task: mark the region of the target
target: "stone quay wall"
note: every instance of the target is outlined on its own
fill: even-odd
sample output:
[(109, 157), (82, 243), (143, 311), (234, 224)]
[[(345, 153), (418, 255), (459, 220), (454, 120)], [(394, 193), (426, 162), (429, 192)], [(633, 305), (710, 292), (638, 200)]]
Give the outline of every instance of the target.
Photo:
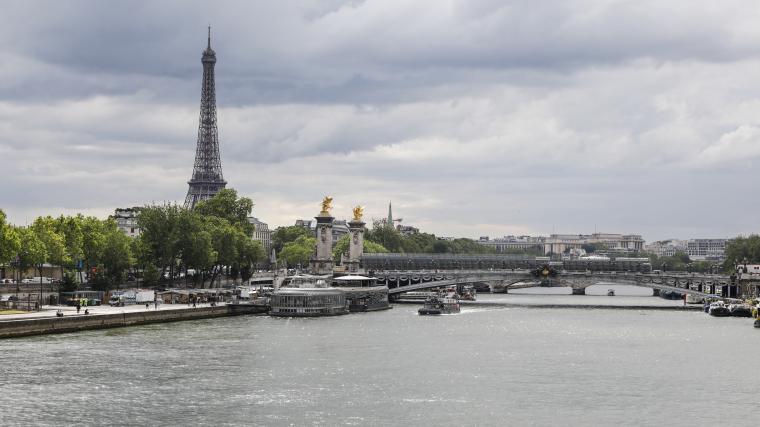
[(112, 328), (150, 324), (230, 316), (248, 314), (257, 314), (267, 312), (264, 306), (242, 305), (225, 305), (213, 307), (207, 307), (167, 310), (131, 312), (109, 314), (66, 316), (4, 321), (0, 322), (0, 339), (26, 336), (73, 332), (88, 330)]

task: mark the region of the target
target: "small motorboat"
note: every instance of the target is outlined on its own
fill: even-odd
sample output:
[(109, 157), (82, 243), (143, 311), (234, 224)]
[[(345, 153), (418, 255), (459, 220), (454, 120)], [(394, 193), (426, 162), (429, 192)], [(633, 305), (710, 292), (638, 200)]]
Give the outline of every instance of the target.
[(615, 292), (614, 289), (608, 289), (607, 294), (607, 296), (615, 296)]
[(760, 328), (760, 319), (755, 319), (754, 323), (754, 327), (756, 328)]
[(736, 317), (752, 317), (752, 308), (749, 304), (740, 303), (738, 304), (733, 304), (729, 305), (729, 311), (731, 316)]
[(730, 312), (728, 308), (723, 301), (717, 301), (710, 304), (709, 311), (709, 315), (717, 317), (726, 317), (730, 316)]

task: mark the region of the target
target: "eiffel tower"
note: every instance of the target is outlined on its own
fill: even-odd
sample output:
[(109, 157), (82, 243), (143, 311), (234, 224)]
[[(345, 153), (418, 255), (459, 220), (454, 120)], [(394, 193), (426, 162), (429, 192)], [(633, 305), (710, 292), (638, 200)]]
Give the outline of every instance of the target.
[(226, 186), (226, 182), (223, 177), (220, 157), (217, 125), (214, 69), (216, 61), (216, 56), (210, 45), (210, 25), (208, 31), (208, 44), (202, 55), (203, 76), (197, 146), (192, 176), (188, 182), (189, 186), (184, 206), (191, 209), (200, 201), (209, 199)]

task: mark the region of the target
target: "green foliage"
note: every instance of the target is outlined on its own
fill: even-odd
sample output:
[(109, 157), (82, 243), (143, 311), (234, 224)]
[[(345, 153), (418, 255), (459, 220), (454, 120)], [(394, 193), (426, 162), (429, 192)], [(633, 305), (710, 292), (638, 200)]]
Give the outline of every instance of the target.
[(272, 235), (272, 247), (278, 255), (286, 244), (294, 241), (300, 237), (313, 237), (313, 233), (304, 227), (298, 226), (290, 226), (286, 227), (278, 227)]
[(0, 264), (5, 264), (15, 259), (21, 247), (21, 242), (18, 234), (15, 228), (6, 223), (6, 215), (0, 208)]
[[(350, 239), (350, 234), (348, 234), (343, 236), (337, 241), (335, 246), (333, 249), (333, 259), (335, 263), (339, 263), (342, 254), (348, 254)], [(364, 253), (386, 253), (389, 251), (381, 245), (370, 240), (364, 239)]]
[(366, 253), (385, 253), (389, 252), (387, 249), (378, 243), (374, 242), (370, 240), (365, 240), (364, 243), (364, 248), (363, 252)]
[(603, 243), (589, 243), (585, 244), (582, 244), (581, 247), (587, 254), (592, 254), (598, 251), (603, 251), (608, 249), (607, 245)]
[(69, 271), (64, 273), (61, 284), (60, 289), (61, 292), (72, 292), (78, 290), (78, 284), (76, 281), (74, 273)]
[(131, 249), (131, 239), (118, 229), (113, 221), (105, 221), (104, 226), (105, 233), (104, 240), (103, 250), (100, 257), (105, 277), (111, 287), (118, 287), (124, 280), (126, 271), (133, 265), (133, 259)]
[(253, 205), (251, 200), (244, 197), (238, 198), (235, 190), (228, 189), (220, 191), (214, 198), (200, 203), (191, 211), (175, 205), (147, 206), (141, 209), (138, 215), (138, 224), (141, 228), (141, 235), (133, 245), (139, 261), (143, 266), (153, 264), (162, 271), (172, 270), (180, 264), (186, 268), (191, 268), (197, 271), (202, 285), (206, 278), (213, 280), (220, 274), (223, 266), (228, 267), (235, 273), (249, 274), (252, 265), (265, 257), (261, 243), (252, 241), (253, 226), (247, 221)]
[[(469, 254), (496, 253), (493, 248), (479, 244), (471, 239), (462, 238), (451, 240), (442, 240), (437, 238), (434, 234), (426, 233), (418, 233), (410, 235), (403, 235), (394, 228), (387, 226), (383, 221), (374, 221), (372, 230), (365, 231), (365, 236), (366, 240), (374, 242), (380, 245), (389, 252), (420, 253), (446, 253)], [(369, 251), (365, 247), (365, 253)]]
[(659, 257), (654, 254), (648, 254), (652, 268), (667, 271), (679, 271), (702, 272), (708, 272), (715, 265), (712, 263), (703, 261), (701, 262), (692, 262), (688, 255), (685, 252), (679, 251), (672, 256), (663, 256)]
[(30, 228), (45, 247), (45, 261), (55, 265), (61, 266), (65, 264), (70, 264), (71, 261), (66, 250), (65, 240), (65, 236), (58, 232), (57, 221), (48, 215), (47, 217), (37, 217)]
[(31, 228), (17, 228), (16, 230), (20, 240), (19, 256), (20, 266), (20, 270), (25, 270), (31, 267), (34, 267), (45, 262), (47, 254), (44, 242), (39, 237)]
[(306, 267), (312, 254), (314, 253), (316, 242), (316, 238), (308, 236), (300, 236), (294, 241), (286, 243), (280, 253), (280, 259), (284, 260), (289, 267), (295, 267), (299, 265), (302, 267)]
[(246, 235), (251, 236), (254, 230), (254, 226), (247, 220), (253, 208), (253, 203), (250, 198), (242, 197), (238, 198), (236, 190), (232, 189), (223, 189), (217, 193), (214, 197), (208, 200), (199, 202), (195, 207), (194, 210), (204, 217), (215, 217), (227, 220), (233, 226), (238, 228), (243, 231)]
[(746, 237), (740, 236), (728, 243), (725, 250), (726, 258), (724, 265), (725, 269), (729, 272), (735, 265), (747, 263), (750, 264), (760, 263), (760, 235), (753, 234)]
[(373, 229), (365, 232), (365, 238), (381, 245), (389, 251), (394, 253), (403, 252), (411, 252), (404, 249), (404, 240), (399, 232), (394, 228), (381, 221), (377, 220), (373, 222)]
[(180, 232), (179, 227), (181, 211), (185, 210), (176, 205), (165, 204), (161, 205), (148, 206), (142, 207), (137, 216), (137, 223), (141, 230), (140, 238), (142, 242), (140, 244), (143, 251), (140, 255), (143, 259), (156, 264), (162, 271), (174, 265), (179, 256), (180, 249), (178, 243)]
[(154, 264), (151, 263), (146, 265), (146, 266), (143, 270), (143, 285), (147, 287), (153, 287), (158, 285), (161, 276), (161, 272), (159, 270)]

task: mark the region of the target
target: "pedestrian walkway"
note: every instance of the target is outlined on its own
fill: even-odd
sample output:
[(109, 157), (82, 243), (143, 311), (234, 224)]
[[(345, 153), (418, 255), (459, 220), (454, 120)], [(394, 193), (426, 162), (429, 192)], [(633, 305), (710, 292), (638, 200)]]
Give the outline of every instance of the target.
[[(107, 305), (93, 306), (82, 306), (78, 315), (75, 306), (43, 306), (41, 311), (36, 311), (20, 314), (0, 315), (0, 322), (55, 317), (58, 310), (63, 312), (65, 317), (76, 316), (85, 316), (85, 310), (89, 310), (88, 316), (111, 314), (151, 311), (179, 310), (192, 309), (192, 305), (182, 304), (163, 304), (159, 303), (157, 309), (153, 303), (150, 303), (148, 310), (144, 304), (140, 305), (136, 304), (122, 307), (112, 307)], [(199, 304), (196, 307), (209, 307), (209, 303)]]

